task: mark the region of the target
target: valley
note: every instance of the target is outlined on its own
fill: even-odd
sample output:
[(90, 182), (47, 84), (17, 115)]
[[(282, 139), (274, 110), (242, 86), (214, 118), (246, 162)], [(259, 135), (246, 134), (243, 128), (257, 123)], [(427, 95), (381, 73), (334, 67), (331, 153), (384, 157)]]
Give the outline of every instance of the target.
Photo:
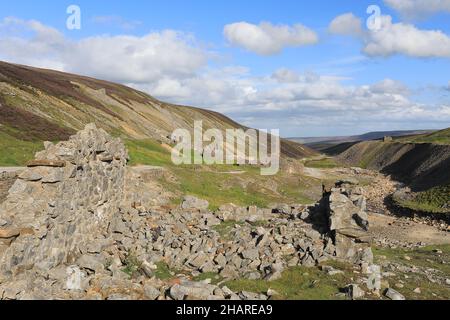
[[(274, 176), (262, 176), (258, 165), (174, 165), (171, 159), (171, 131), (178, 127), (193, 130), (194, 120), (199, 119), (209, 128), (247, 128), (220, 114), (202, 109), (173, 105), (159, 101), (144, 93), (113, 83), (43, 69), (0, 63), (0, 299), (114, 299), (182, 300), (190, 298), (258, 300), (277, 299), (449, 299), (450, 230), (449, 225), (450, 142), (447, 130), (411, 133), (390, 139), (347, 142), (316, 150), (289, 140), (281, 139), (280, 171)], [(367, 280), (375, 275), (380, 277), (379, 287), (372, 288)]]

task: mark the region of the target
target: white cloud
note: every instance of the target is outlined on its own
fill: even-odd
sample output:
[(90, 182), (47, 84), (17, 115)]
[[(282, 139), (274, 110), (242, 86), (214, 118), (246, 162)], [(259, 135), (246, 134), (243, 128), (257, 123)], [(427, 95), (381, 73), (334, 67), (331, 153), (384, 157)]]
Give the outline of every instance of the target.
[(281, 52), (284, 48), (291, 47), (296, 47), (318, 43), (318, 35), (312, 30), (300, 24), (296, 24), (292, 26), (282, 25), (274, 25), (267, 22), (263, 22), (258, 25), (252, 24), (245, 22), (240, 22), (229, 24), (224, 27), (224, 35), (229, 42), (233, 45), (261, 55), (273, 55)]
[(343, 35), (347, 35), (360, 36), (363, 32), (361, 19), (353, 15), (353, 13), (346, 13), (335, 18), (330, 24), (328, 29), (330, 33), (334, 34)]
[(420, 30), (411, 24), (399, 23), (392, 23), (392, 17), (388, 16), (381, 16), (381, 29), (377, 31), (367, 32), (366, 44), (362, 51), (371, 56), (388, 56), (396, 54), (403, 54), (414, 57), (426, 58), (427, 57), (439, 57), (450, 58), (450, 37), (439, 30)]
[(409, 94), (410, 90), (402, 83), (401, 82), (390, 79), (384, 79), (384, 80), (374, 84), (371, 87), (371, 91), (375, 93), (383, 93), (398, 94), (402, 94), (406, 95)]
[(286, 69), (288, 68), (280, 68), (273, 73), (271, 77), (276, 80), (283, 83), (284, 82), (288, 83), (291, 82), (295, 82), (299, 81), (300, 78), (298, 73), (292, 70)]
[(207, 53), (198, 46), (191, 35), (171, 30), (150, 33), (141, 37), (124, 35), (114, 36), (100, 36), (84, 38), (78, 41), (72, 41), (66, 38), (57, 30), (43, 25), (36, 21), (28, 21), (12, 18), (6, 18), (0, 24), (0, 59), (44, 67), (54, 68), (59, 70), (79, 73), (119, 82), (132, 83), (142, 83), (156, 80), (164, 76), (181, 77), (191, 76), (207, 63)]
[(410, 19), (419, 18), (423, 18), (430, 15), (441, 12), (445, 12), (450, 13), (450, 0), (384, 0), (385, 4), (397, 11), (403, 16)]
[(393, 23), (391, 16), (386, 15), (380, 17), (380, 29), (375, 31), (365, 30), (361, 29), (361, 20), (350, 13), (336, 17), (330, 24), (329, 31), (334, 34), (355, 36), (365, 43), (362, 50), (367, 56), (389, 56), (397, 54), (401, 54), (421, 58), (431, 58), (435, 57), (442, 58), (450, 58), (450, 36), (439, 30), (422, 30), (409, 23)]

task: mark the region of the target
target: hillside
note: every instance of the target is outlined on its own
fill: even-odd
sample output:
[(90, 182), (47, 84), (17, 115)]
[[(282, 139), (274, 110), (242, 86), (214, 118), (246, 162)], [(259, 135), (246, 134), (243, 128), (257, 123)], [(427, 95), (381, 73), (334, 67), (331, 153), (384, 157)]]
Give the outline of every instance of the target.
[(440, 138), (441, 143), (448, 129), (432, 134), (413, 138), (412, 141), (422, 141), (417, 143), (370, 141), (361, 142), (349, 147), (337, 156), (337, 161), (344, 164), (380, 171), (391, 176), (396, 180), (404, 183), (408, 187), (400, 190), (392, 195), (393, 203), (400, 208), (425, 213), (435, 212), (440, 213), (448, 213), (450, 209), (450, 145), (429, 143), (423, 141), (435, 141)]
[(422, 191), (434, 187), (450, 183), (450, 173), (448, 169), (450, 166), (450, 146), (427, 144), (400, 143), (398, 142), (386, 143), (379, 141), (366, 141), (354, 145), (339, 155), (338, 160), (346, 164), (381, 171), (394, 177), (398, 180), (408, 184), (417, 191)]
[(450, 143), (450, 128), (449, 128), (435, 132), (427, 134), (415, 135), (411, 137), (406, 137), (400, 140), (403, 141), (415, 143), (425, 143), (442, 144), (449, 145)]
[(395, 131), (382, 131), (370, 132), (359, 135), (349, 136), (341, 136), (319, 137), (311, 137), (289, 138), (289, 140), (303, 144), (315, 150), (323, 152), (327, 149), (332, 148), (336, 146), (342, 144), (357, 143), (355, 142), (375, 140), (381, 139), (386, 136), (397, 137), (413, 136), (422, 135), (433, 133), (433, 130), (397, 130)]
[[(175, 105), (159, 101), (147, 94), (122, 85), (81, 76), (43, 69), (0, 62), (0, 133), (1, 139), (0, 146), (4, 152), (0, 158), (0, 165), (17, 165), (30, 158), (38, 148), (42, 147), (41, 142), (46, 140), (53, 141), (64, 140), (92, 121), (112, 135), (134, 140), (150, 139), (168, 143), (171, 133), (177, 128), (185, 128), (192, 129), (195, 120), (203, 120), (203, 129), (216, 128), (223, 130), (227, 128), (246, 128), (227, 117), (216, 112), (192, 107)], [(294, 142), (282, 140), (281, 145), (282, 156), (300, 158), (313, 154), (312, 150)]]

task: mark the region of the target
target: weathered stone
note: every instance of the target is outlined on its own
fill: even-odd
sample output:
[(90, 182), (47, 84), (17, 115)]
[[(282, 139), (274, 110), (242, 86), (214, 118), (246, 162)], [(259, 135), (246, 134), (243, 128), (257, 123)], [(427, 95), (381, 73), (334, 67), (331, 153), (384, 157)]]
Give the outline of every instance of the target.
[(48, 160), (42, 159), (44, 160), (34, 160), (30, 161), (27, 163), (27, 167), (41, 167), (39, 166), (48, 167), (63, 167), (67, 164), (66, 163), (65, 161), (57, 160)]
[(388, 288), (385, 292), (385, 296), (392, 300), (405, 300), (405, 297), (401, 294), (395, 290), (391, 288)]
[(205, 264), (210, 261), (210, 257), (206, 254), (202, 253), (200, 253), (188, 262), (188, 263), (194, 267), (199, 268), (203, 266)]
[(38, 172), (36, 172), (36, 170), (29, 169), (24, 171), (19, 175), (19, 179), (20, 179), (28, 181), (37, 181), (41, 180), (43, 176)]
[(256, 249), (248, 249), (242, 252), (242, 255), (244, 259), (249, 259), (253, 260), (259, 258), (259, 254), (258, 249), (254, 248)]
[(209, 205), (208, 201), (196, 198), (197, 197), (190, 196), (186, 196), (183, 198), (182, 207), (184, 209), (193, 209), (204, 210), (208, 209)]
[(51, 168), (48, 173), (44, 176), (43, 175), (42, 182), (45, 183), (54, 183), (61, 182), (64, 178), (64, 170), (60, 168)]
[(144, 292), (146, 298), (150, 300), (155, 300), (161, 295), (160, 290), (149, 284), (145, 284), (143, 288)]
[(220, 275), (221, 276), (226, 279), (236, 279), (238, 276), (239, 275), (235, 267), (234, 267), (230, 265), (227, 265), (221, 270)]
[(218, 265), (223, 268), (223, 266), (224, 268), (227, 262), (226, 257), (221, 254), (217, 255), (214, 259), (214, 262)]
[(15, 228), (8, 228), (6, 229), (0, 229), (0, 238), (6, 239), (9, 238), (16, 237), (20, 235), (20, 230)]
[(359, 286), (355, 284), (352, 284), (347, 287), (347, 293), (350, 299), (354, 300), (359, 299), (364, 297), (365, 293)]
[(129, 229), (128, 228), (124, 222), (121, 217), (116, 217), (111, 221), (110, 228), (110, 232), (124, 234), (124, 235), (129, 233)]
[(83, 255), (77, 260), (77, 264), (82, 268), (88, 269), (97, 272), (104, 269), (103, 261), (100, 257), (92, 255)]
[(142, 262), (140, 266), (141, 270), (144, 272), (147, 277), (152, 277), (155, 270), (157, 270), (157, 266), (145, 260), (145, 261)]
[(188, 297), (198, 299), (202, 299), (206, 300), (208, 297), (213, 296), (213, 291), (214, 293), (215, 286), (200, 282), (183, 281), (179, 284), (176, 284), (171, 287), (169, 292), (171, 297), (175, 300), (183, 300)]

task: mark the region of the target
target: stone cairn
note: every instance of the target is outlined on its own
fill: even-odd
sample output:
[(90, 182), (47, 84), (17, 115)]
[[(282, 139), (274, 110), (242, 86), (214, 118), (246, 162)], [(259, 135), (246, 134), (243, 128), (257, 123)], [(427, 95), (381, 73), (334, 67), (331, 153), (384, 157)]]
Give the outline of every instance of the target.
[[(231, 292), (226, 286), (212, 285), (207, 281), (191, 281), (195, 277), (205, 273), (214, 273), (226, 280), (242, 278), (276, 280), (287, 267), (300, 265), (312, 267), (331, 259), (337, 259), (367, 267), (373, 260), (367, 237), (368, 224), (365, 209), (365, 200), (357, 186), (341, 183), (325, 191), (322, 201), (312, 206), (281, 204), (269, 209), (253, 207), (243, 208), (230, 204), (224, 205), (214, 212), (209, 211), (209, 202), (187, 195), (180, 206), (169, 206), (157, 203), (156, 194), (148, 191), (126, 167), (128, 157), (126, 149), (119, 139), (113, 139), (104, 131), (89, 124), (85, 129), (66, 141), (57, 144), (45, 143), (45, 150), (38, 153), (11, 188), (7, 199), (0, 207), (0, 299), (189, 299), (269, 299), (270, 293)], [(161, 265), (166, 265), (171, 271), (172, 282), (161, 280), (156, 275)]]

